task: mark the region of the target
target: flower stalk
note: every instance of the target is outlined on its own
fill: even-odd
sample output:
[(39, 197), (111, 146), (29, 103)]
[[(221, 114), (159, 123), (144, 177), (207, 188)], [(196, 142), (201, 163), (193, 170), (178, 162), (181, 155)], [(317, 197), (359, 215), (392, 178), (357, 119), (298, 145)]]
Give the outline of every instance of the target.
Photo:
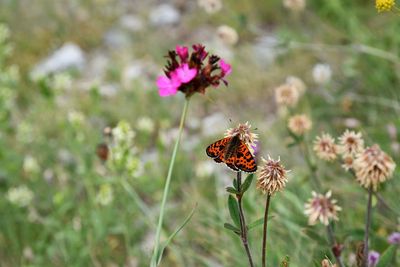
[(365, 225), (364, 244), (363, 254), (363, 258), (362, 267), (367, 267), (368, 265), (368, 256), (369, 248), (368, 244), (369, 236), (369, 232), (371, 221), (372, 206), (372, 202), (373, 186), (371, 185), (368, 190), (368, 196), (367, 209)]
[(172, 173), (175, 162), (176, 157), (180, 142), (183, 130), (184, 124), (187, 114), (189, 102), (190, 98), (186, 98), (183, 109), (180, 121), (178, 137), (177, 137), (170, 162), (167, 176), (162, 199), (159, 218), (156, 232), (155, 243), (152, 260), (152, 266), (157, 266), (158, 259), (154, 261), (158, 256), (160, 246), (160, 238), (163, 222), (167, 197), (170, 189), (170, 185), (172, 176)]
[(331, 244), (332, 252), (336, 260), (337, 265), (340, 267), (344, 267), (344, 265), (340, 255), (341, 253), (342, 247), (343, 249), (342, 245), (337, 243), (332, 226), (332, 222), (327, 225), (327, 231), (330, 244)]
[(241, 230), (240, 232), (240, 236), (247, 255), (249, 262), (250, 267), (254, 267), (254, 265), (252, 257), (249, 246), (247, 234), (247, 228), (244, 214), (242, 206), (242, 198), (243, 194), (241, 186), (242, 186), (241, 179), (241, 171), (237, 172), (237, 181), (239, 192), (240, 193), (236, 195), (238, 204), (239, 211), (240, 225)]
[(267, 236), (267, 228), (268, 218), (269, 208), (271, 196), (269, 193), (267, 196), (265, 207), (264, 221), (263, 228), (263, 234), (262, 253), (262, 267), (266, 267), (266, 254)]

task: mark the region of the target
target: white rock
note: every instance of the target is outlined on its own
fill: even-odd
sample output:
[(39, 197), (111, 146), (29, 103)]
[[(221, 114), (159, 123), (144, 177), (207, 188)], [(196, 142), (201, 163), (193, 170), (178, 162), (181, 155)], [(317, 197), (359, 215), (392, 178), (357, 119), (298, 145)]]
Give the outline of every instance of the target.
[(84, 53), (79, 46), (73, 43), (67, 43), (57, 50), (51, 55), (35, 66), (31, 73), (32, 78), (34, 79), (48, 75), (48, 74), (63, 71), (70, 68), (82, 69), (85, 64), (85, 57)]
[(118, 29), (112, 29), (106, 33), (104, 37), (104, 41), (107, 46), (111, 48), (121, 48), (128, 47), (131, 43), (130, 37), (129, 37), (127, 33), (122, 30)]
[(140, 31), (144, 28), (144, 24), (142, 20), (136, 16), (132, 15), (125, 15), (120, 19), (120, 23), (121, 27), (127, 30), (132, 32), (136, 32)]
[(181, 16), (178, 10), (173, 6), (169, 4), (161, 4), (153, 9), (150, 14), (149, 17), (151, 24), (155, 26), (161, 26), (166, 25), (175, 24), (179, 22)]

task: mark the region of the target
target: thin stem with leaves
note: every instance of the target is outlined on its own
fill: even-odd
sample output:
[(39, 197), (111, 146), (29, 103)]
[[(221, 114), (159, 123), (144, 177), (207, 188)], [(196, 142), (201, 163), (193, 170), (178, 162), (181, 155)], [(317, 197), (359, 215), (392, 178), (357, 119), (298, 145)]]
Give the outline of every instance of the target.
[(242, 192), (241, 174), (240, 170), (238, 173), (237, 171), (237, 184), (239, 192), (240, 193), (236, 195), (237, 197), (238, 206), (239, 210), (240, 226), (241, 227), (240, 236), (244, 247), (251, 267), (255, 267), (253, 262), (252, 257), (249, 246), (247, 234), (247, 228), (244, 214), (242, 206), (242, 199), (244, 192)]
[(162, 199), (159, 218), (156, 233), (155, 244), (152, 257), (151, 264), (152, 267), (157, 267), (159, 260), (163, 255), (159, 255), (160, 249), (160, 238), (163, 222), (166, 205), (167, 197), (169, 192), (173, 169), (182, 134), (184, 126), (184, 124), (187, 114), (189, 102), (189, 98), (186, 98), (181, 117), (180, 121), (178, 137), (177, 137), (170, 162), (167, 176)]

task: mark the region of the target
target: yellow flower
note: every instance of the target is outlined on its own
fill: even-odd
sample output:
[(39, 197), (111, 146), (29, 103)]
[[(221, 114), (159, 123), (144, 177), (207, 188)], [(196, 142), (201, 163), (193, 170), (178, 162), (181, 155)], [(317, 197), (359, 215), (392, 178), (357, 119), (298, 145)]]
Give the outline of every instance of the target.
[(393, 0), (376, 0), (376, 8), (378, 11), (379, 12), (386, 11), (390, 11), (395, 5), (395, 1)]

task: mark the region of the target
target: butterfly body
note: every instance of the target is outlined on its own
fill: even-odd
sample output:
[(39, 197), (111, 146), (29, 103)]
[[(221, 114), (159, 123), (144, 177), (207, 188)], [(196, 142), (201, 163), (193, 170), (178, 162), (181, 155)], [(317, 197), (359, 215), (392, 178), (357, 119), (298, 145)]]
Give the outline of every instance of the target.
[(222, 139), (215, 142), (207, 147), (206, 152), (208, 156), (214, 159), (218, 163), (224, 163), (230, 168), (235, 171), (254, 172), (258, 169), (254, 158), (246, 144), (239, 138), (239, 134), (231, 137), (226, 137)]

